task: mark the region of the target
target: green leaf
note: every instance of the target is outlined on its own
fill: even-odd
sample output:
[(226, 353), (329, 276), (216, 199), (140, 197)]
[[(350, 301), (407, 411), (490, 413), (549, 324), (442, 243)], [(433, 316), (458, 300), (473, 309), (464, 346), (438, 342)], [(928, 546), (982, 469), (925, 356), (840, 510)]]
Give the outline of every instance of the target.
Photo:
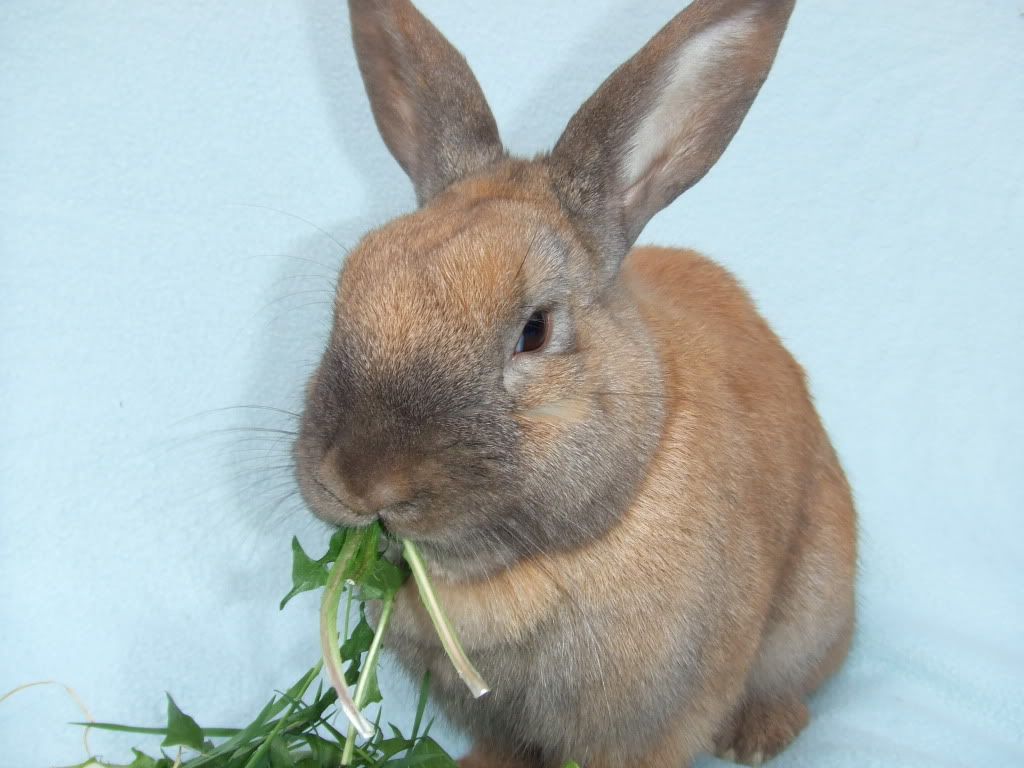
[(377, 670), (373, 668), (365, 682), (366, 686), (366, 693), (361, 695), (362, 702), (364, 707), (379, 702), (383, 700), (382, 694), (379, 688), (377, 678)]
[(134, 759), (129, 765), (128, 768), (156, 768), (157, 762), (155, 759), (147, 755), (136, 749), (133, 749)]
[(167, 721), (166, 736), (161, 745), (162, 747), (177, 746), (186, 746), (200, 752), (205, 751), (204, 733), (195, 720), (181, 711), (168, 692), (167, 697)]
[(360, 592), (361, 600), (382, 600), (394, 595), (409, 576), (409, 571), (394, 564), (383, 558), (377, 560), (372, 569), (362, 582)]
[(430, 672), (428, 668), (425, 672), (422, 679), (419, 691), (417, 707), (411, 733), (410, 740), (415, 741), (417, 740), (423, 716), (425, 712), (429, 694), (430, 678)]
[(250, 742), (263, 737), (270, 728), (269, 721), (278, 714), (287, 706), (288, 702), (274, 696), (263, 708), (254, 720), (243, 729), (239, 730), (230, 738), (206, 754), (188, 762), (189, 768), (201, 768), (205, 766), (221, 766), (220, 759), (228, 755), (233, 757), (240, 752), (250, 754), (255, 748)]
[(288, 602), (295, 596), (303, 592), (321, 588), (326, 584), (328, 573), (326, 563), (311, 559), (304, 551), (297, 537), (293, 536), (292, 543), (293, 558), (292, 571), (292, 588), (280, 602), (279, 609), (283, 609)]
[(295, 762), (290, 753), (286, 745), (282, 739), (278, 738), (272, 742), (269, 750), (270, 764), (272, 768), (294, 768)]
[(375, 523), (364, 530), (359, 552), (352, 562), (347, 577), (357, 584), (361, 585), (378, 560), (380, 555), (378, 547), (381, 531), (380, 523)]
[(412, 742), (400, 736), (395, 736), (390, 738), (384, 739), (378, 742), (375, 747), (380, 753), (382, 757), (386, 760), (408, 749), (412, 746)]
[(450, 756), (432, 739), (424, 737), (412, 749), (407, 756), (386, 762), (384, 765), (390, 768), (458, 768), (456, 761)]
[(325, 710), (334, 701), (325, 697), (309, 705), (299, 701), (295, 709), (288, 715), (285, 727), (290, 733), (294, 733), (313, 728), (319, 723)]
[[(343, 744), (347, 737), (343, 734), (326, 720), (321, 720), (319, 724), (332, 735), (338, 744)], [(375, 738), (377, 729), (375, 726)]]
[(337, 744), (311, 734), (307, 734), (305, 738), (312, 750), (318, 765), (324, 768), (336, 768), (340, 763), (342, 751), (340, 746)]
[[(145, 727), (103, 722), (85, 722), (79, 721), (68, 724), (94, 729), (118, 732), (165, 736), (169, 730), (165, 727)], [(233, 728), (211, 728), (203, 728), (204, 734), (208, 737), (230, 737), (239, 733), (241, 729)]]
[(351, 687), (356, 684), (361, 670), (360, 658), (357, 658), (352, 660), (344, 672), (344, 678), (347, 686)]
[(351, 631), (350, 636), (341, 644), (341, 652), (342, 658), (355, 660), (364, 653), (368, 651), (374, 636), (374, 632), (366, 620), (365, 613), (361, 612), (360, 619), (355, 628)]
[(337, 560), (348, 534), (349, 530), (345, 528), (339, 528), (332, 534), (327, 552), (317, 561), (326, 566), (332, 564)]
[(314, 676), (319, 673), (320, 668), (318, 664), (310, 670), (291, 690), (295, 692), (295, 697), (289, 697), (286, 693), (283, 698), (289, 701), (287, 712), (275, 721), (269, 733), (253, 754), (244, 764), (244, 768), (259, 768), (271, 762), (269, 754), (292, 714), (302, 705), (301, 697), (309, 687)]
[[(236, 765), (245, 765), (244, 760), (251, 756), (267, 736), (277, 725), (279, 721), (274, 719), (288, 708), (295, 709), (295, 704), (305, 693), (311, 683), (319, 674), (322, 664), (317, 664), (309, 670), (280, 697), (274, 697), (266, 704), (254, 720), (243, 729), (235, 731), (232, 737), (204, 755), (187, 762), (188, 768), (219, 768), (223, 766), (232, 768)], [(330, 702), (322, 703), (321, 713)], [(211, 735), (210, 729), (206, 729), (206, 734)], [(223, 762), (222, 758), (228, 759), (227, 763)]]
[(165, 764), (164, 760), (157, 760), (147, 755), (136, 749), (131, 749), (135, 757), (131, 763), (127, 764), (117, 764), (107, 763), (95, 757), (90, 757), (85, 761), (74, 766), (68, 766), (64, 768), (162, 768)]
[[(230, 768), (244, 768), (244, 767), (262, 743), (262, 737), (249, 744), (236, 749), (228, 755), (222, 753), (215, 757), (208, 763), (203, 763), (203, 765), (209, 765), (215, 768), (221, 768), (224, 766), (230, 766)], [(191, 760), (187, 765), (191, 768), (196, 762)]]

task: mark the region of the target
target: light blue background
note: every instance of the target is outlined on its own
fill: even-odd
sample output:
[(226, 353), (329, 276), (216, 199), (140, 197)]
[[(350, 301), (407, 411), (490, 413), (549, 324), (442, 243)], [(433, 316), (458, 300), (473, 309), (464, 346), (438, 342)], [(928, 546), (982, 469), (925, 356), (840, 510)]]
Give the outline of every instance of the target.
[[(249, 403), (294, 409), (328, 327), (330, 286), (343, 252), (318, 226), (344, 244), (414, 204), (411, 188), (375, 133), (349, 42), (346, 11), (341, 1), (9, 2), (0, 7), (0, 687), (51, 677), (73, 685), (100, 719), (159, 724), (165, 689), (204, 724), (237, 724), (317, 658), (314, 600), (301, 598), (280, 615), (275, 603), (287, 588), (291, 533), (318, 550), (326, 532), (288, 498), (287, 441), (272, 433), (225, 429), (289, 426), (271, 410), (210, 410)], [(799, 4), (773, 74), (732, 146), (709, 177), (650, 224), (641, 241), (696, 246), (734, 269), (809, 373), (817, 401), (852, 480), (862, 516), (861, 626), (852, 660), (814, 704), (816, 718), (779, 766), (1024, 766), (1024, 408), (1024, 266), (1024, 5), (1014, 0), (820, 0)], [(423, 2), (423, 9), (469, 57), (512, 150), (528, 154), (550, 146), (573, 111), (601, 80), (680, 8), (682, 2)], [(26, 768), (81, 760), (77, 712), (60, 691), (40, 687), (0, 705), (0, 765)], [(135, 741), (95, 734), (96, 751), (116, 759)]]

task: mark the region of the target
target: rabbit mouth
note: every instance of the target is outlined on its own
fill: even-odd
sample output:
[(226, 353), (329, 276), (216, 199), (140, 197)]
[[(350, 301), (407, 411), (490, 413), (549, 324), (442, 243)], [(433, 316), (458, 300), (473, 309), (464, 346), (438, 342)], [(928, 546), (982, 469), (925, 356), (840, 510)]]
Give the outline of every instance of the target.
[(416, 538), (416, 534), (419, 528), (416, 523), (422, 520), (422, 510), (416, 501), (403, 501), (380, 510), (377, 514), (377, 518), (384, 529), (388, 532), (401, 538)]

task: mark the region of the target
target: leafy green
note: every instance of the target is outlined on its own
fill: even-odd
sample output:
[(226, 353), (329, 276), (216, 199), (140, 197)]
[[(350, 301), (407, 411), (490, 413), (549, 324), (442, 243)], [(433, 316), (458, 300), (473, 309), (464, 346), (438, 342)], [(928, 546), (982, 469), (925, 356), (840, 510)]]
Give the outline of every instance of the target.
[(405, 757), (392, 761), (388, 764), (389, 768), (458, 768), (454, 759), (450, 756), (432, 738), (426, 737), (417, 742)]
[[(340, 529), (332, 536), (327, 551), (318, 559), (306, 554), (297, 538), (292, 538), (292, 586), (279, 605), (282, 609), (296, 594), (324, 588), (321, 633), (325, 640), (325, 657), (286, 690), (272, 697), (251, 722), (241, 728), (204, 728), (180, 709), (168, 693), (166, 727), (149, 727), (92, 722), (79, 724), (97, 729), (163, 736), (162, 746), (184, 749), (180, 760), (165, 753), (156, 758), (134, 749), (132, 763), (116, 765), (92, 758), (72, 768), (234, 768), (335, 768), (342, 764), (358, 768), (457, 768), (457, 762), (429, 736), (430, 722), (421, 731), (430, 689), (429, 673), (421, 682), (413, 727), (408, 738), (392, 724), (390, 737), (380, 729), (380, 709), (375, 723), (366, 723), (369, 737), (359, 740), (355, 728), (333, 724), (342, 711), (341, 692), (358, 711), (382, 701), (376, 669), (384, 635), (398, 591), (412, 574), (434, 622), (462, 676), (477, 679), (478, 686), (487, 687), (466, 658), (430, 584), (423, 561), (411, 543), (404, 543), (404, 560), (394, 563), (385, 556), (391, 542), (377, 523), (360, 529)], [(358, 618), (350, 628), (346, 611), (344, 637), (337, 636), (338, 607), (344, 595), (358, 607)], [(375, 631), (367, 619), (365, 603), (380, 600), (381, 608)], [(337, 686), (320, 683), (310, 692), (324, 670)], [(347, 687), (355, 685), (355, 694), (351, 697)]]
[(292, 572), (293, 588), (283, 597), (278, 608), (283, 609), (288, 602), (295, 596), (303, 592), (321, 588), (325, 585), (328, 577), (328, 571), (325, 564), (311, 558), (304, 551), (297, 537), (293, 537), (292, 541), (293, 561)]
[(167, 693), (167, 725), (165, 738), (160, 745), (164, 747), (175, 746), (185, 746), (201, 752), (206, 750), (204, 733), (195, 720), (180, 710), (169, 693)]
[(361, 655), (368, 650), (373, 640), (374, 632), (367, 622), (364, 611), (360, 611), (360, 619), (350, 634), (341, 645), (340, 652), (342, 658), (351, 660), (349, 668), (345, 673), (346, 681), (351, 685), (356, 683), (360, 669)]
[(327, 552), (322, 557), (314, 560), (306, 554), (297, 538), (293, 536), (291, 544), (293, 554), (292, 575), (292, 588), (284, 597), (278, 606), (282, 610), (290, 600), (300, 593), (322, 588), (326, 585), (329, 573), (329, 567), (337, 560), (349, 532), (348, 529), (340, 529), (332, 535)]
[(412, 729), (411, 740), (415, 742), (419, 733), (429, 693), (430, 679), (431, 679), (429, 668), (424, 674), (420, 685), (418, 701), (415, 717)]
[(375, 600), (383, 600), (395, 594), (409, 576), (409, 569), (400, 567), (384, 559), (378, 559), (360, 584), (360, 599), (364, 601)]
[(72, 766), (67, 766), (64, 768), (172, 768), (174, 762), (164, 758), (158, 760), (151, 757), (134, 748), (133, 750), (134, 758), (131, 763), (121, 764), (113, 764), (102, 762), (95, 758), (90, 758), (83, 762)]
[(132, 749), (136, 758), (129, 764), (129, 768), (157, 768), (158, 761), (144, 754), (136, 749)]

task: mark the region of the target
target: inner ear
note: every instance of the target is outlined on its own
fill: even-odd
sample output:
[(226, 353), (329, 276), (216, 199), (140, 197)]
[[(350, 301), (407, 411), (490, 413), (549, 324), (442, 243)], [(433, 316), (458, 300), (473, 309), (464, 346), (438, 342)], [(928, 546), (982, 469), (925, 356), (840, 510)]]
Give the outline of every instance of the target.
[[(730, 59), (740, 58), (756, 32), (756, 20), (753, 12), (747, 11), (717, 21), (694, 34), (665, 63), (660, 92), (635, 126), (619, 169), (619, 185), (622, 190), (622, 205), (641, 228), (655, 213), (701, 178), (717, 159), (744, 117), (746, 110), (727, 110), (725, 114), (715, 114), (730, 101), (731, 91), (737, 84), (735, 76), (731, 74)], [(640, 232), (629, 231), (634, 239)]]
[(703, 176), (723, 152), (742, 121), (768, 73), (793, 6), (793, 0), (696, 0), (663, 28), (643, 49), (617, 69), (572, 118), (550, 157), (553, 181), (562, 201), (590, 233), (603, 252), (606, 268), (613, 273), (650, 218)]

